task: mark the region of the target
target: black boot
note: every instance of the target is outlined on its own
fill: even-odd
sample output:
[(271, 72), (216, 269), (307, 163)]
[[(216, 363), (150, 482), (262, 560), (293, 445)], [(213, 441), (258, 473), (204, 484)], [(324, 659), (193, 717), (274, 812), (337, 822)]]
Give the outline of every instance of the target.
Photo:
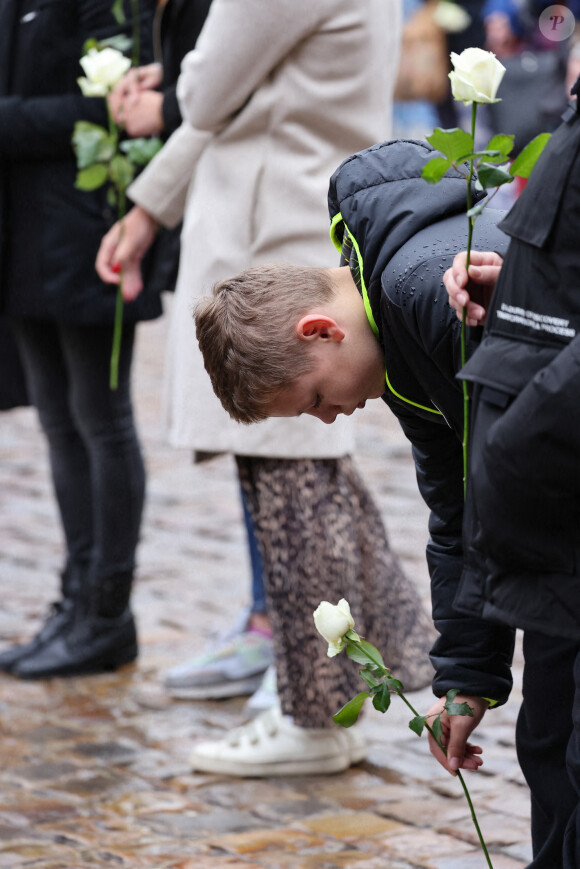
[(131, 610), (127, 608), (123, 614), (115, 618), (106, 618), (96, 615), (77, 616), (68, 630), (57, 635), (52, 641), (42, 646), (37, 653), (25, 657), (13, 667), (12, 674), (22, 679), (45, 679), (55, 676), (70, 676), (91, 674), (116, 670), (119, 667), (135, 660), (138, 653), (136, 626)]
[(31, 640), (27, 643), (15, 645), (0, 653), (0, 670), (6, 672), (12, 672), (15, 666), (26, 658), (36, 653), (49, 642), (69, 628), (73, 621), (83, 577), (86, 572), (86, 566), (68, 564), (61, 576), (61, 584), (62, 600), (51, 604), (50, 612), (43, 626)]
[(61, 631), (49, 642), (42, 645), (37, 652), (22, 659), (12, 668), (12, 674), (23, 679), (43, 679), (55, 676), (69, 676), (91, 674), (113, 670), (136, 659), (138, 652), (136, 626), (129, 604), (132, 581), (132, 570), (103, 578), (93, 579), (82, 592), (72, 620), (65, 630)]

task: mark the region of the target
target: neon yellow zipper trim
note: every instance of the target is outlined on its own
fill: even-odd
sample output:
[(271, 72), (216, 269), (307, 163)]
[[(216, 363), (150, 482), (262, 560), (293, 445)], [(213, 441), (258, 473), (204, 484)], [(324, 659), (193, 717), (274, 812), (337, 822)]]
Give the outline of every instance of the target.
[(351, 240), (354, 249), (356, 253), (359, 270), (361, 287), (366, 315), (375, 337), (379, 338), (379, 331), (374, 318), (363, 275), (363, 259), (357, 241), (349, 230), (339, 211), (332, 220), (330, 232), (332, 242), (340, 253), (342, 250), (342, 244), (337, 237), (337, 229), (338, 223), (342, 221), (345, 231)]
[[(340, 212), (339, 212), (332, 218), (330, 232), (331, 241), (340, 254), (342, 251), (342, 244), (337, 235), (339, 223), (343, 223), (344, 230), (348, 235), (351, 241), (357, 257), (360, 277), (360, 281), (364, 305), (367, 318), (375, 337), (379, 338), (379, 331), (375, 321), (363, 275), (363, 260), (358, 243), (353, 235), (348, 228)], [(396, 391), (390, 382), (387, 371), (385, 369), (385, 378), (386, 384), (391, 393), (404, 402), (425, 411), (438, 415), (442, 415), (439, 410), (425, 406), (406, 398)]]
[(340, 254), (342, 251), (342, 242), (337, 236), (337, 227), (339, 223), (343, 222), (342, 214), (339, 211), (332, 219), (330, 229), (330, 237), (333, 244), (336, 249)]

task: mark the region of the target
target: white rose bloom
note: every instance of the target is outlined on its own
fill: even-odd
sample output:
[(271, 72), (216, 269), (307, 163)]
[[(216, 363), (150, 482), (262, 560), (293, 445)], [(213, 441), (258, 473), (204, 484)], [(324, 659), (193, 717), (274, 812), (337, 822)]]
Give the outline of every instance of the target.
[(106, 85), (92, 82), (87, 77), (79, 77), (77, 82), (84, 96), (89, 97), (105, 97), (107, 94), (109, 89)]
[(102, 96), (112, 89), (131, 66), (131, 61), (119, 51), (109, 47), (100, 50), (94, 48), (90, 49), (88, 53), (80, 59), (80, 63), (90, 84), (95, 88), (101, 88), (105, 91), (89, 93), (85, 91), (81, 83), (84, 79), (78, 80), (85, 96)]
[(497, 59), (493, 53), (479, 48), (467, 48), (459, 55), (453, 52), (450, 56), (454, 69), (449, 75), (451, 82), (453, 98), (466, 104), (477, 103), (491, 103), (499, 101), (496, 97), (497, 91), (506, 69)]
[(467, 11), (456, 3), (448, 0), (440, 0), (435, 7), (433, 15), (435, 23), (441, 28), (448, 33), (457, 33), (466, 29), (473, 20)]
[(329, 658), (338, 654), (344, 647), (344, 634), (354, 628), (354, 620), (351, 614), (349, 604), (345, 599), (341, 599), (337, 605), (333, 605), (326, 601), (321, 602), (313, 614), (315, 625), (318, 631), (329, 644), (327, 654)]

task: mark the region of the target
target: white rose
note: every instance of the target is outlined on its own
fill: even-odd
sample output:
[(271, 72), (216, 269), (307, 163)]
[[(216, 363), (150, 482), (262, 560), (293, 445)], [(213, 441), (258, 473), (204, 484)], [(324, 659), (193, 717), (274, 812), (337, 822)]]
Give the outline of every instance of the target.
[(471, 17), (465, 9), (454, 2), (448, 2), (448, 0), (440, 0), (435, 7), (433, 15), (435, 23), (442, 29), (448, 33), (457, 33), (466, 29), (472, 21)]
[(459, 55), (453, 52), (450, 56), (454, 69), (449, 75), (451, 82), (453, 98), (466, 104), (477, 103), (490, 103), (497, 102), (496, 94), (506, 69), (497, 59), (493, 53), (479, 48), (467, 48)]
[(109, 90), (106, 85), (92, 82), (85, 77), (79, 77), (77, 82), (84, 96), (89, 97), (103, 97), (107, 96)]
[(79, 60), (87, 79), (82, 78), (78, 81), (84, 96), (105, 96), (116, 84), (128, 70), (132, 62), (119, 51), (109, 47), (99, 50), (92, 47), (87, 54)]
[(315, 625), (318, 631), (329, 644), (327, 654), (329, 658), (338, 654), (344, 647), (344, 635), (354, 628), (354, 620), (351, 614), (349, 604), (345, 599), (341, 599), (336, 606), (326, 601), (321, 602), (313, 614)]

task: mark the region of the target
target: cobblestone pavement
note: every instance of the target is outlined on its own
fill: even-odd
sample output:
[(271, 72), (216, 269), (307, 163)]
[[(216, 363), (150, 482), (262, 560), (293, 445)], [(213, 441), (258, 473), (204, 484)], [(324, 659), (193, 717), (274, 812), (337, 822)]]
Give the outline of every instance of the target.
[[(149, 869), (325, 869), (332, 866), (353, 869), (484, 869), (486, 863), (478, 845), (459, 782), (443, 772), (429, 756), (425, 738), (418, 739), (407, 727), (409, 715), (397, 699), (385, 717), (372, 710), (362, 725), (371, 746), (366, 762), (338, 776), (242, 780), (191, 773), (187, 759), (194, 739), (220, 733), (244, 721), (244, 700), (186, 703), (167, 698), (159, 674), (200, 647), (246, 600), (249, 573), (233, 461), (227, 457), (193, 467), (188, 451), (173, 450), (164, 443), (160, 404), (165, 321), (140, 326), (135, 379), (139, 419), (149, 471), (149, 488), (134, 605), (140, 627), (141, 653), (138, 664), (116, 674), (28, 683), (0, 674), (0, 868), (75, 869), (116, 866)], [(0, 416), (0, 590), (4, 604), (0, 618), (0, 642), (4, 645), (29, 636), (55, 596), (63, 549), (48, 475), (45, 448), (32, 410), (19, 409)], [(513, 733), (520, 692), (521, 652), (517, 649), (514, 696), (506, 706), (489, 714), (477, 735), (486, 759), (482, 772), (466, 776), (495, 869), (518, 869), (530, 860), (528, 794), (515, 758)], [(424, 558), (426, 510), (417, 493), (409, 447), (386, 409), (380, 403), (358, 415), (358, 462), (382, 509), (393, 545), (428, 603), (428, 581)], [(432, 700), (429, 689), (410, 695), (416, 708), (425, 712)]]

